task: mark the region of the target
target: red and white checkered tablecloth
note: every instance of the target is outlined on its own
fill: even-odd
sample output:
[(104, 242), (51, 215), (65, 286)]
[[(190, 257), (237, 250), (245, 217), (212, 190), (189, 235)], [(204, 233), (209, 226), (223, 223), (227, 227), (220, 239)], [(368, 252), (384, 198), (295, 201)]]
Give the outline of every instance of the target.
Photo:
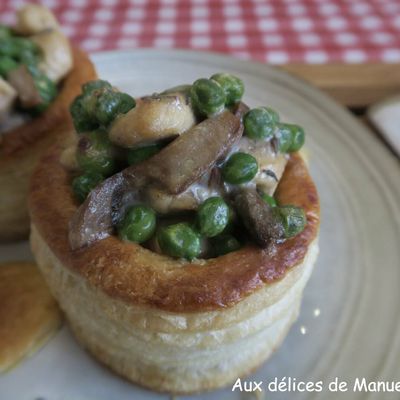
[[(74, 43), (91, 52), (103, 50), (145, 47), (166, 48), (185, 48), (216, 51), (275, 64), (294, 62), (316, 63), (337, 62), (353, 63), (366, 62), (400, 62), (400, 0), (44, 0), (41, 2), (53, 10), (61, 22), (64, 30)], [(0, 0), (0, 20), (4, 23), (13, 23), (14, 11), (25, 1), (11, 0)]]

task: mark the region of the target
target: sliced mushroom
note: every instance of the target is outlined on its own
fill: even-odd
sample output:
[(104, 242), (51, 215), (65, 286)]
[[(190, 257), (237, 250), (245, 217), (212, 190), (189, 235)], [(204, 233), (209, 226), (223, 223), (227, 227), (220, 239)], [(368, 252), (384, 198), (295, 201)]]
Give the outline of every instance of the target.
[(284, 238), (284, 231), (282, 223), (272, 207), (265, 203), (255, 189), (241, 189), (235, 194), (234, 201), (235, 208), (244, 225), (257, 244), (264, 248), (267, 247), (270, 243)]
[(20, 103), (23, 108), (30, 108), (41, 104), (42, 99), (38, 90), (36, 86), (32, 75), (29, 71), (26, 65), (22, 64), (19, 67), (12, 70), (8, 73), (7, 80), (10, 85), (17, 91), (18, 97)]
[(14, 102), (17, 97), (17, 92), (14, 87), (4, 80), (5, 79), (0, 78), (0, 122), (4, 121), (9, 115), (12, 109)]
[(234, 115), (241, 119), (244, 115), (246, 112), (250, 110), (249, 106), (243, 102), (239, 102), (236, 106), (236, 107), (233, 112), (234, 112)]
[[(205, 174), (197, 181), (193, 183), (183, 192), (177, 195), (170, 194), (165, 191), (155, 187), (149, 187), (145, 192), (145, 198), (149, 205), (159, 213), (164, 214), (196, 210), (198, 206), (208, 198), (214, 196), (224, 196), (226, 193), (226, 189), (223, 184), (219, 168), (215, 167)], [(240, 118), (250, 109), (245, 103), (240, 102), (234, 111), (234, 115)], [(245, 139), (241, 138), (238, 144)], [(189, 86), (188, 84), (183, 87)], [(175, 90), (175, 88), (169, 90)]]
[(242, 131), (240, 120), (231, 113), (227, 111), (219, 115), (206, 120), (197, 125), (184, 135), (180, 136), (157, 154), (144, 162), (130, 167), (106, 180), (91, 192), (86, 200), (77, 211), (70, 222), (69, 238), (72, 249), (76, 249), (92, 243), (110, 235), (116, 222), (120, 219), (122, 211), (127, 204), (133, 201), (137, 193), (147, 185), (155, 185), (171, 194), (178, 194), (184, 191), (204, 174), (212, 169), (218, 159), (227, 153), (235, 142), (240, 138)]
[(62, 32), (54, 29), (52, 30), (47, 30), (39, 33), (31, 37), (31, 40), (37, 44), (43, 53), (43, 59), (39, 65), (40, 70), (49, 78), (55, 82), (59, 82), (72, 69), (73, 63), (73, 58), (71, 48), (68, 40)]
[(112, 233), (114, 222), (113, 206), (115, 203), (115, 198), (114, 194), (118, 194), (122, 188), (124, 183), (124, 179), (121, 172), (107, 179), (93, 190), (91, 192), (85, 202), (79, 208), (73, 216), (70, 222), (69, 231), (69, 239), (72, 250), (82, 247), (87, 244), (106, 238)]
[(142, 144), (180, 135), (190, 129), (196, 122), (194, 114), (186, 96), (184, 94), (176, 93), (178, 94), (160, 95), (155, 95), (139, 99), (135, 107), (127, 113), (119, 116), (112, 125), (109, 132), (110, 140), (122, 147), (133, 147)]
[(30, 35), (38, 33), (43, 31), (47, 29), (59, 29), (59, 25), (56, 18), (50, 10), (44, 6), (37, 4), (27, 4), (20, 8), (17, 12), (17, 22), (15, 27), (16, 31), (24, 35)]
[(213, 167), (218, 160), (225, 156), (236, 142), (240, 139), (243, 129), (239, 119), (230, 112), (226, 111), (218, 115), (207, 119), (196, 125), (185, 134), (179, 137), (146, 162), (139, 164), (136, 169), (127, 168), (124, 173), (128, 180), (134, 180), (146, 176), (147, 181), (171, 194), (177, 194), (181, 193)]

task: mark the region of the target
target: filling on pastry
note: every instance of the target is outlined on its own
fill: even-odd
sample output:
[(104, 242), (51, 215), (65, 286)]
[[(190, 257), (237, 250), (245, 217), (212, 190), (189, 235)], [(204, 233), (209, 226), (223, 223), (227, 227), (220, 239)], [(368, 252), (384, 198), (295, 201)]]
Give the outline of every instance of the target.
[(43, 6), (35, 4), (27, 4), (17, 12), (17, 21), (15, 26), (11, 27), (0, 25), (0, 133), (7, 132), (46, 110), (56, 97), (62, 80), (73, 67), (73, 59), (69, 41), (60, 30), (60, 26), (51, 11)]
[(72, 249), (84, 247), (112, 235), (117, 235), (121, 240), (135, 242), (152, 250), (172, 257), (189, 259), (217, 257), (236, 250), (250, 241), (263, 248), (295, 236), (305, 228), (306, 218), (303, 209), (291, 204), (277, 204), (274, 194), (291, 153), (299, 150), (305, 142), (304, 130), (300, 126), (281, 122), (278, 113), (269, 107), (248, 108), (241, 100), (244, 92), (243, 82), (232, 74), (218, 73), (207, 79), (198, 79), (193, 84), (180, 86), (147, 96), (135, 99), (111, 86), (108, 82), (99, 80), (86, 83), (82, 88), (82, 93), (72, 103), (70, 110), (78, 136), (76, 144), (63, 152), (61, 162), (71, 173), (71, 186), (76, 200), (82, 203), (70, 221), (69, 238)]

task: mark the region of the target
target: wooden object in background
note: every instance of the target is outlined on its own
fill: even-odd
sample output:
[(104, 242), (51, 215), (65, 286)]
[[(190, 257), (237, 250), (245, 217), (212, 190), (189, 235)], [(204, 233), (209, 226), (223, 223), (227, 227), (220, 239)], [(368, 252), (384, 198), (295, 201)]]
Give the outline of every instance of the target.
[(323, 65), (291, 64), (281, 66), (282, 69), (295, 75), (311, 83), (326, 92), (338, 101), (345, 106), (352, 108), (363, 108), (369, 105), (392, 95), (400, 93), (400, 64), (380, 64), (327, 64)]

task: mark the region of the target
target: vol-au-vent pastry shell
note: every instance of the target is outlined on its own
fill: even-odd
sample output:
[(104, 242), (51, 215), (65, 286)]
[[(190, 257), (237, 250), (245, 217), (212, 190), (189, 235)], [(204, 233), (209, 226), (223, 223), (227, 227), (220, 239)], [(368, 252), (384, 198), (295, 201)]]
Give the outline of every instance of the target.
[(55, 143), (71, 140), (72, 136), (71, 122), (69, 114), (69, 105), (73, 99), (80, 91), (81, 85), (87, 81), (97, 78), (94, 67), (86, 54), (77, 48), (73, 49), (74, 66), (61, 85), (60, 92), (47, 110), (38, 116), (11, 130), (0, 135), (0, 241), (14, 240), (27, 236), (29, 229), (29, 220), (27, 206), (27, 200), (29, 180), (34, 167), (40, 157), (49, 146)]
[(190, 393), (222, 386), (251, 371), (259, 365), (278, 347), (298, 314), (303, 289), (311, 273), (318, 252), (319, 204), (317, 191), (299, 154), (292, 154), (275, 195), (280, 203), (300, 206), (305, 210), (308, 222), (304, 231), (295, 237), (268, 250), (249, 245), (238, 251), (213, 259), (195, 261), (191, 263), (156, 254), (136, 244), (123, 242), (116, 237), (110, 237), (81, 250), (71, 251), (68, 241), (68, 223), (77, 206), (70, 188), (70, 178), (59, 162), (61, 149), (53, 148), (41, 161), (33, 176), (30, 194), (30, 210), (32, 221), (32, 248), (38, 263), (55, 296), (64, 310), (76, 336), (98, 359), (128, 379), (155, 390), (176, 393)]

